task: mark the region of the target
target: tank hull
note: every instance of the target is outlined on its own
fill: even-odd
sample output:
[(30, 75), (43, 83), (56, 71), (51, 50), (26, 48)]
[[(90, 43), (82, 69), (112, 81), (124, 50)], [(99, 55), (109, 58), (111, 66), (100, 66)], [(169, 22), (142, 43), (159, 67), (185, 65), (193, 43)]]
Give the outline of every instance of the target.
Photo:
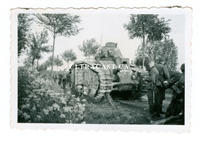
[[(135, 76), (135, 80), (132, 79), (133, 75), (133, 71), (130, 69), (123, 71), (122, 70), (119, 74), (120, 81), (118, 82), (113, 82), (114, 75), (112, 69), (106, 69), (101, 66), (105, 65), (109, 63), (114, 65), (114, 62), (110, 61), (100, 61), (102, 62), (94, 61), (83, 61), (81, 62), (76, 62), (72, 67), (70, 71), (70, 84), (72, 88), (73, 89), (79, 93), (79, 95), (86, 95), (92, 98), (97, 101), (101, 101), (105, 96), (110, 95), (111, 92), (121, 92), (125, 94), (129, 91), (130, 93), (131, 91), (131, 97), (129, 98), (138, 98), (138, 94), (142, 96), (146, 93), (145, 86), (144, 84), (144, 87), (140, 86), (140, 85), (145, 82), (142, 82), (142, 77), (139, 77)], [(93, 66), (97, 64), (101, 64), (98, 66), (101, 68), (93, 67)]]

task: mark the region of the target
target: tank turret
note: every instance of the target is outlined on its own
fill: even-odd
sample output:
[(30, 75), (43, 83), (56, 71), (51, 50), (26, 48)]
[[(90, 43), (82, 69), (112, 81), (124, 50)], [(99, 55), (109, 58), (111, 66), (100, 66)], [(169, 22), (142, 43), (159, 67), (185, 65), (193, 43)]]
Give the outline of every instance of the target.
[(122, 64), (128, 64), (129, 66), (129, 59), (127, 58), (123, 58), (121, 52), (117, 46), (117, 43), (109, 42), (105, 44), (105, 46), (99, 48), (96, 54), (95, 59), (98, 61), (115, 61), (113, 62), (117, 65)]

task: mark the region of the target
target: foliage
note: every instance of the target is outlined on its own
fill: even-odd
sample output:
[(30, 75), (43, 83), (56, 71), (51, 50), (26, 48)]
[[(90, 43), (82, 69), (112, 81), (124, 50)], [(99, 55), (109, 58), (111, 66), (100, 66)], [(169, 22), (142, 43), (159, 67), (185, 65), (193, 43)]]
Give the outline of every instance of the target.
[(49, 67), (50, 65), (51, 67), (51, 62), (53, 61), (53, 64), (54, 66), (55, 64), (52, 58), (52, 56), (49, 56), (47, 60), (45, 61), (45, 65)]
[(52, 61), (54, 66), (55, 64), (58, 68), (58, 66), (62, 66), (63, 65), (63, 61), (57, 56), (57, 58), (52, 59), (52, 56), (49, 56), (47, 60), (46, 60), (44, 64), (48, 67), (51, 66), (51, 63)]
[(158, 41), (164, 39), (170, 31), (171, 29), (169, 26), (169, 20), (166, 21), (164, 18), (159, 18), (158, 15), (150, 14), (131, 14), (129, 23), (124, 25), (125, 30), (128, 30), (129, 38), (131, 39), (138, 38), (142, 39), (142, 49), (141, 49), (143, 54), (142, 55), (143, 67), (144, 65), (145, 57), (144, 53), (145, 53), (146, 44), (151, 41)]
[(37, 22), (42, 25), (52, 33), (53, 37), (53, 50), (52, 55), (51, 70), (51, 74), (52, 76), (53, 66), (54, 54), (55, 44), (55, 40), (57, 36), (62, 36), (69, 37), (74, 36), (78, 34), (80, 30), (76, 24), (79, 23), (80, 23), (80, 17), (76, 15), (74, 16), (73, 16), (69, 14), (38, 14), (34, 15), (36, 16), (38, 20)]
[(67, 62), (76, 60), (77, 59), (76, 55), (73, 51), (72, 49), (68, 50), (65, 50), (61, 55), (63, 59)]
[(43, 64), (39, 65), (37, 69), (38, 71), (42, 71), (47, 70), (47, 66), (44, 62)]
[(90, 57), (95, 55), (97, 51), (97, 50), (100, 46), (93, 37), (92, 39), (84, 41), (83, 40), (83, 44), (80, 46), (79, 47), (80, 51), (82, 51), (83, 52), (85, 57), (89, 57), (90, 59)]
[(165, 19), (163, 18), (158, 18), (158, 15), (148, 14), (131, 14), (130, 21), (128, 24), (124, 24), (124, 28), (127, 30), (128, 30), (129, 36), (130, 39), (139, 38), (143, 38), (143, 36), (146, 36), (146, 40), (149, 41), (154, 41), (163, 39), (170, 31), (171, 30), (169, 26), (169, 20), (165, 21)]
[(28, 45), (30, 48), (29, 47), (28, 57), (30, 58), (32, 66), (34, 65), (35, 60), (38, 60), (42, 58), (42, 55), (40, 55), (44, 52), (48, 52), (47, 53), (51, 51), (50, 48), (50, 46), (46, 45), (48, 42), (48, 34), (46, 30), (41, 31), (43, 32), (37, 33), (37, 31), (34, 35), (33, 32), (29, 37), (29, 41)]
[[(145, 65), (147, 69), (148, 67), (148, 63), (149, 59), (153, 59), (156, 63), (159, 63), (158, 60), (159, 57), (164, 57), (165, 59), (165, 64), (168, 69), (174, 71), (177, 69), (178, 61), (178, 50), (174, 43), (172, 39), (166, 39), (162, 41), (158, 41), (150, 42), (146, 45), (145, 56)], [(139, 47), (136, 55), (135, 64), (138, 66), (142, 66), (142, 51), (141, 47)]]
[(29, 14), (24, 14), (20, 13), (19, 15), (18, 13), (18, 58), (21, 55), (22, 51), (26, 49), (27, 47), (28, 41), (27, 37), (29, 34), (30, 30), (30, 26), (32, 19)]
[(45, 76), (41, 76), (39, 72), (27, 70), (23, 68), (19, 68), (18, 73), (18, 122), (23, 123), (81, 123), (84, 121), (85, 105), (86, 100), (77, 98), (72, 94), (68, 91), (65, 95), (58, 85), (50, 80), (48, 80)]
[(26, 57), (23, 62), (24, 66), (24, 67), (29, 68), (33, 67), (32, 66), (31, 62), (31, 58), (30, 57)]
[(64, 60), (68, 63), (68, 69), (69, 67), (69, 62), (72, 61), (76, 60), (77, 59), (76, 55), (73, 51), (72, 49), (68, 50), (65, 50), (61, 55)]
[(57, 54), (57, 58), (54, 59), (54, 63), (57, 67), (58, 69), (58, 66), (62, 66), (63, 64), (63, 62), (60, 58), (59, 60), (59, 56)]

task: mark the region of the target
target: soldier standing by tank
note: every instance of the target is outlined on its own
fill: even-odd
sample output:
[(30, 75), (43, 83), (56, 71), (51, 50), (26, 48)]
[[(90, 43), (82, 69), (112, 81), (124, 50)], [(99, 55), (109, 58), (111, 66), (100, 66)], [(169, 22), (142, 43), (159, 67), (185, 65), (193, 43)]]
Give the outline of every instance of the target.
[(165, 98), (165, 92), (166, 88), (165, 87), (164, 82), (169, 80), (170, 78), (170, 77), (167, 67), (164, 65), (165, 61), (165, 60), (162, 56), (161, 58), (160, 56), (158, 64), (156, 64), (156, 67), (159, 73), (159, 78), (158, 78), (161, 83), (160, 83), (158, 87), (159, 89), (160, 96), (161, 108), (161, 113), (165, 113), (162, 111), (162, 107), (163, 101)]
[(152, 117), (159, 117), (160, 115), (161, 110), (160, 95), (158, 87), (159, 83), (158, 79), (159, 75), (159, 73), (156, 67), (155, 66), (155, 62), (152, 60), (150, 60), (149, 65), (149, 74), (150, 78), (149, 82), (147, 95), (148, 95), (149, 108), (151, 116)]

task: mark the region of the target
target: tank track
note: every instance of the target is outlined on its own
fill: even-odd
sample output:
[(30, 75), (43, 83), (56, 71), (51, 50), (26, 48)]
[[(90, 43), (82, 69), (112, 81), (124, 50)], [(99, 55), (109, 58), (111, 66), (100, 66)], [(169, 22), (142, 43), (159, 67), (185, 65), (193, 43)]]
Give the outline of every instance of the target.
[[(100, 83), (99, 82), (99, 87), (96, 95), (95, 98), (96, 101), (100, 101), (104, 98), (102, 97), (106, 97), (109, 102), (112, 106), (114, 106), (113, 102), (111, 101), (113, 101), (110, 95), (110, 93), (112, 90), (112, 80), (111, 73), (113, 72), (109, 72), (112, 70), (106, 69), (101, 69), (97, 70), (99, 81)], [(105, 65), (106, 66), (107, 64), (112, 65), (110, 64), (115, 64), (111, 61), (100, 61), (101, 65)]]

